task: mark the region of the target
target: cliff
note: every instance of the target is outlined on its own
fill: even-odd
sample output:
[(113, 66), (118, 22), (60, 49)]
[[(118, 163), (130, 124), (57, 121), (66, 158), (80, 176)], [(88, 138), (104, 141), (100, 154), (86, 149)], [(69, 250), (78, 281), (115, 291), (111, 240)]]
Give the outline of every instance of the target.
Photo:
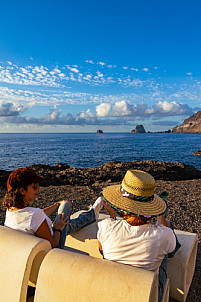
[(184, 121), (182, 125), (174, 127), (172, 130), (173, 133), (201, 133), (201, 111), (198, 111), (198, 112), (191, 116), (185, 120)]

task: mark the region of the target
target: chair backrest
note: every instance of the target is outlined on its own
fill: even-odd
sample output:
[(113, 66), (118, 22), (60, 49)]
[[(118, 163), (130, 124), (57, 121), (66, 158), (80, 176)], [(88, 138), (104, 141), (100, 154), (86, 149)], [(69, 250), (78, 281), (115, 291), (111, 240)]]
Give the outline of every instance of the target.
[[(98, 220), (97, 220), (93, 223), (83, 228), (76, 232), (71, 234), (66, 237), (65, 248), (67, 250), (69, 250), (69, 248), (76, 249), (84, 252), (90, 255), (91, 256), (102, 259), (103, 258), (99, 251), (99, 248), (97, 239), (98, 225), (97, 223), (102, 220), (108, 218), (109, 216), (104, 214), (100, 214)], [(79, 216), (79, 214), (83, 212), (84, 211), (80, 211), (75, 213), (71, 216), (71, 218), (75, 218)]]
[(51, 246), (49, 242), (43, 239), (17, 231), (0, 225), (0, 301), (7, 302), (25, 302), (26, 300), (27, 289), (30, 278), (34, 284), (36, 282), (39, 268), (42, 261), (46, 254), (51, 250)]
[(156, 273), (113, 262), (111, 261), (103, 260), (81, 254), (58, 249), (52, 249), (46, 256), (41, 265), (39, 272), (34, 302), (42, 302), (46, 301), (51, 302), (81, 302), (87, 302), (91, 301), (102, 302), (109, 301), (111, 302), (144, 301), (154, 302), (158, 301), (158, 277)]

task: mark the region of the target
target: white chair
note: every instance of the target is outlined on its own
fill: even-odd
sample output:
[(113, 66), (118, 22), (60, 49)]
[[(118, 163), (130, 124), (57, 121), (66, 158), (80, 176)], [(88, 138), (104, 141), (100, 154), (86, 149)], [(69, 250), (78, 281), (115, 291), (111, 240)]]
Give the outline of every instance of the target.
[(28, 284), (30, 279), (30, 283), (33, 287), (36, 284), (38, 273), (39, 268), (43, 259), (47, 253), (51, 250), (51, 246), (49, 242), (43, 239), (33, 236), (2, 226), (0, 226), (0, 301), (5, 302), (26, 302)]
[[(175, 232), (181, 245), (181, 247), (174, 256), (168, 260), (168, 268), (167, 273), (170, 280), (170, 297), (179, 301), (185, 301), (191, 284), (195, 268), (196, 255), (197, 251), (198, 238), (197, 234), (193, 233), (186, 232), (178, 230), (175, 230)], [(102, 256), (99, 252), (98, 244), (97, 239), (97, 233), (98, 229), (97, 222), (94, 223), (86, 227), (71, 235), (67, 236), (66, 241), (66, 247), (72, 248), (83, 251), (93, 257), (102, 258)], [(98, 221), (110, 217), (104, 214), (100, 214)], [(77, 217), (82, 211), (75, 213), (72, 217)]]

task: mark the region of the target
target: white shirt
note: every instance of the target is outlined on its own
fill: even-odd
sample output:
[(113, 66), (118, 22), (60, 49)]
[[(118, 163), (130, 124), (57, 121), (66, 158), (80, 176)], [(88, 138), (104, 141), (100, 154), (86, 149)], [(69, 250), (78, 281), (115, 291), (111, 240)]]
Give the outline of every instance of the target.
[(159, 267), (165, 255), (173, 251), (176, 245), (176, 239), (174, 233), (170, 228), (160, 225), (147, 224), (140, 226), (132, 226), (125, 220), (115, 220), (108, 218), (98, 223), (98, 232), (97, 236), (102, 246), (104, 257), (106, 259), (116, 261), (122, 263), (149, 270), (157, 270)]
[(17, 210), (18, 211), (6, 211), (6, 217), (4, 225), (8, 227), (34, 235), (37, 230), (45, 219), (46, 219), (48, 225), (50, 229), (52, 235), (53, 235), (52, 226), (52, 222), (48, 216), (46, 215), (44, 211), (38, 208), (29, 207), (25, 207), (25, 208)]

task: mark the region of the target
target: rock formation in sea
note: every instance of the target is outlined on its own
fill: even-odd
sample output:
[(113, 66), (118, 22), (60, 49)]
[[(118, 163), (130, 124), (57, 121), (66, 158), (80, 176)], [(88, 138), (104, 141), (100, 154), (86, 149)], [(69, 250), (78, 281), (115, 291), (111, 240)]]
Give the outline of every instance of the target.
[(143, 125), (137, 125), (135, 129), (130, 132), (132, 133), (146, 133), (146, 132)]
[(201, 133), (201, 111), (198, 111), (198, 112), (193, 115), (192, 115), (183, 122), (182, 125), (174, 127), (172, 130), (173, 133)]
[(194, 151), (193, 155), (201, 156), (201, 151), (199, 150), (195, 152)]
[(103, 130), (99, 130), (101, 129), (97, 130), (97, 134), (102, 134), (103, 132)]

